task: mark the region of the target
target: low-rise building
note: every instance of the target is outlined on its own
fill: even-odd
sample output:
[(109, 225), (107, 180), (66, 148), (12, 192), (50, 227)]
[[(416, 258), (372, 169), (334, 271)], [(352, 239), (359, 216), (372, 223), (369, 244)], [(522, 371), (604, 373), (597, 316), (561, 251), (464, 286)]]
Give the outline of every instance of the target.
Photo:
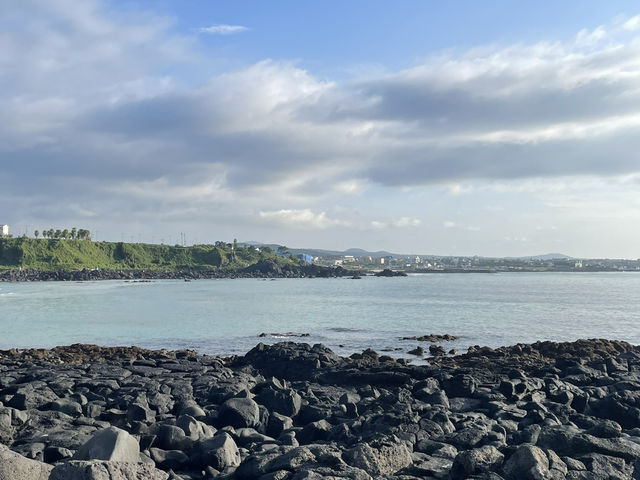
[(297, 254), (296, 257), (300, 260), (308, 264), (312, 264), (313, 262), (313, 258), (311, 255), (304, 253), (300, 253), (302, 254)]
[(8, 237), (9, 235), (9, 225), (5, 224), (0, 224), (0, 237)]

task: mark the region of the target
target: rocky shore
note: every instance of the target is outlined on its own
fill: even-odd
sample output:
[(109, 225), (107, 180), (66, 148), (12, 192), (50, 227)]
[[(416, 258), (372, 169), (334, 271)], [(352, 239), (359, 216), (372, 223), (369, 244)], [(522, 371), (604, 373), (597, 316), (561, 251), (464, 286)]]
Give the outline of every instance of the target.
[(263, 261), (241, 269), (229, 269), (223, 268), (212, 270), (197, 270), (193, 269), (173, 271), (147, 270), (110, 270), (106, 269), (92, 270), (87, 269), (79, 270), (52, 270), (20, 269), (0, 270), (0, 282), (68, 281), (125, 280), (137, 280), (184, 279), (188, 280), (226, 278), (319, 278), (350, 277), (359, 273), (339, 266), (335, 267), (328, 267), (316, 265), (281, 265), (273, 261)]
[(222, 358), (198, 355), (195, 351), (150, 351), (137, 348), (106, 348), (79, 344), (50, 350), (0, 351), (0, 480), (227, 479), (297, 480), (308, 479), (549, 479), (640, 479), (640, 348), (620, 341), (586, 340), (570, 343), (547, 342), (496, 349), (473, 347), (466, 355), (433, 357), (427, 366), (414, 366), (368, 350), (343, 359), (321, 345), (288, 342), (257, 346), (242, 357)]

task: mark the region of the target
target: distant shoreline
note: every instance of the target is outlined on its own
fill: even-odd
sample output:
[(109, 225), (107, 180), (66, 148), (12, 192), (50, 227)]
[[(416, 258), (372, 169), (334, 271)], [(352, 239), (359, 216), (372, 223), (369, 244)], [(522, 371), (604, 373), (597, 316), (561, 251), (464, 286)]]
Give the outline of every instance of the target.
[(407, 276), (403, 274), (417, 274), (421, 275), (436, 274), (483, 274), (516, 273), (631, 273), (639, 271), (610, 269), (594, 270), (525, 270), (455, 269), (433, 270), (396, 270), (394, 275), (379, 275), (374, 271), (361, 271), (348, 270), (341, 267), (329, 267), (313, 265), (285, 268), (276, 268), (272, 265), (258, 265), (238, 270), (207, 270), (199, 271), (195, 270), (175, 271), (111, 269), (88, 270), (60, 270), (10, 269), (0, 270), (0, 283), (55, 282), (72, 282), (114, 280), (182, 280), (186, 281), (210, 279), (229, 279), (250, 278), (263, 279), (306, 278), (352, 278), (357, 279), (363, 276)]
[(299, 266), (286, 265), (282, 266), (272, 262), (261, 262), (242, 269), (233, 270), (227, 269), (168, 271), (136, 269), (108, 269), (56, 270), (16, 269), (0, 270), (0, 282), (77, 281), (122, 280), (185, 280), (239, 278), (332, 278), (357, 276), (359, 272), (352, 271), (339, 267), (325, 267), (313, 265)]

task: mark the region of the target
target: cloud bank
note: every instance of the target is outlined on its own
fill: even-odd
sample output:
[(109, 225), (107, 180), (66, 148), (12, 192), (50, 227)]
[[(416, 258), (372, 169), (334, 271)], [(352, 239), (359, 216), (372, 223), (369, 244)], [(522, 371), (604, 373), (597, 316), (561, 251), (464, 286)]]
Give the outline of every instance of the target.
[[(292, 62), (269, 59), (215, 76), (200, 85), (192, 86), (170, 73), (186, 64), (195, 69), (209, 61), (199, 56), (197, 39), (175, 32), (170, 20), (142, 12), (121, 13), (99, 1), (27, 1), (4, 6), (2, 17), (6, 28), (0, 39), (0, 147), (0, 200), (16, 202), (23, 213), (38, 210), (43, 218), (69, 213), (69, 204), (82, 205), (77, 211), (116, 220), (124, 206), (131, 217), (163, 220), (175, 218), (233, 218), (305, 229), (347, 228), (354, 225), (417, 227), (422, 221), (399, 209), (392, 213), (396, 221), (380, 221), (376, 212), (361, 209), (342, 218), (325, 214), (345, 198), (366, 195), (369, 188), (390, 189), (447, 185), (457, 195), (467, 192), (469, 182), (512, 182), (535, 178), (630, 175), (640, 171), (640, 17), (624, 18), (590, 31), (579, 31), (572, 41), (483, 47), (433, 56), (406, 70), (338, 81), (318, 77)], [(213, 25), (199, 32), (226, 35), (247, 30), (237, 25)]]

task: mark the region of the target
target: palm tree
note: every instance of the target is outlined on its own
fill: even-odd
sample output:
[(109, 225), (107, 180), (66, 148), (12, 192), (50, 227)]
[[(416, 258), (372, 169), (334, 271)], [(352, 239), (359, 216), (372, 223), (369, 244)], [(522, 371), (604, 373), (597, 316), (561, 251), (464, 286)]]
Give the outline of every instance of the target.
[(34, 233), (35, 238), (38, 239), (40, 232), (37, 230), (35, 230)]
[(77, 237), (77, 231), (76, 227), (73, 227), (71, 231), (71, 237), (72, 239), (76, 239)]
[(61, 234), (63, 239), (68, 239), (69, 237), (69, 231), (68, 229), (64, 229)]

